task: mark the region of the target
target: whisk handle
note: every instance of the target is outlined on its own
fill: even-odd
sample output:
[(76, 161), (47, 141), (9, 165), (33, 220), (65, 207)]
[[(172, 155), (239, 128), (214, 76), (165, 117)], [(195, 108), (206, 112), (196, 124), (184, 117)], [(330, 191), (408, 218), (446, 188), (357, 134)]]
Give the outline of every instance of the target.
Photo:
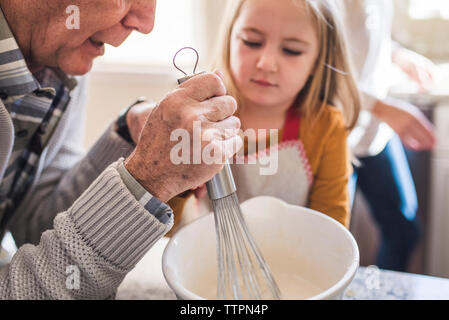
[(223, 198), (228, 196), (235, 192), (236, 188), (231, 169), (229, 164), (227, 160), (222, 170), (218, 173), (210, 180), (206, 184), (207, 189), (210, 200), (215, 200)]

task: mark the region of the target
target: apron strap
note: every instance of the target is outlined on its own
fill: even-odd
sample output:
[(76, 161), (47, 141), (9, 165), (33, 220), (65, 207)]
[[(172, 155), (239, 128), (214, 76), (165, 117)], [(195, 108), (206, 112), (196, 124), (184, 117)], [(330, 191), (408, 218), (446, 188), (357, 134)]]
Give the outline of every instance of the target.
[(288, 141), (291, 140), (298, 140), (299, 138), (300, 121), (301, 119), (300, 115), (293, 109), (295, 108), (290, 108), (287, 113), (287, 118), (286, 116), (283, 132), (282, 138), (282, 142)]

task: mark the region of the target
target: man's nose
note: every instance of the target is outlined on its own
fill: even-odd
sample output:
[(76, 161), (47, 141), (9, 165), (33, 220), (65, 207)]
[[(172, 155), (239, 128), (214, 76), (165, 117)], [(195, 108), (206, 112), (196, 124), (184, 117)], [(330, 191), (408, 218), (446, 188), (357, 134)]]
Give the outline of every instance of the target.
[(144, 34), (148, 34), (153, 30), (155, 17), (155, 12), (156, 0), (137, 0), (127, 15), (122, 21), (122, 24), (127, 27), (135, 30)]
[(268, 72), (277, 72), (278, 70), (277, 59), (276, 54), (273, 49), (267, 47), (260, 51), (260, 55), (257, 64), (257, 68), (263, 71)]

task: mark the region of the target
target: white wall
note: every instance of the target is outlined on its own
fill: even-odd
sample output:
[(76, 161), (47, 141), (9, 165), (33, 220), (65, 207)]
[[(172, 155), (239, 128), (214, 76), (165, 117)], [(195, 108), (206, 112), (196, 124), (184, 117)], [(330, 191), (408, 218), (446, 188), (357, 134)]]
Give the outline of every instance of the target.
[(141, 96), (146, 96), (150, 99), (157, 101), (164, 97), (166, 93), (170, 91), (175, 87), (176, 79), (180, 75), (166, 70), (150, 70), (142, 68), (138, 70), (114, 68), (111, 67), (107, 68), (96, 68), (89, 74), (89, 83), (88, 102), (86, 120), (86, 124), (85, 147), (91, 146), (107, 126), (110, 123), (115, 120), (121, 110), (132, 103)]
[[(89, 91), (85, 143), (86, 148), (91, 146), (110, 122), (116, 118), (120, 111), (141, 96), (146, 96), (156, 101), (162, 98), (176, 86), (176, 79), (184, 76), (172, 66), (158, 67), (150, 67), (131, 65), (114, 66), (97, 62), (89, 75)], [(205, 71), (210, 64), (220, 22), (224, 9), (225, 1), (207, 0), (195, 0), (191, 2), (197, 15), (195, 21), (197, 32), (195, 42), (201, 43), (198, 48), (200, 59), (197, 71)], [(173, 57), (167, 57), (170, 62)]]

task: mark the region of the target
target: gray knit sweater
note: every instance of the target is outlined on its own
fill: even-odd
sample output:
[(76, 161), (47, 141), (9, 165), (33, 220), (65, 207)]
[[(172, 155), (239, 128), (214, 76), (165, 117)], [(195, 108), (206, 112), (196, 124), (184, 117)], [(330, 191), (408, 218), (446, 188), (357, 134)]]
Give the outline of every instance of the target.
[[(111, 125), (87, 154), (83, 155), (83, 127), (86, 82), (82, 80), (72, 95), (72, 100), (39, 163), (37, 178), (29, 193), (15, 212), (8, 226), (19, 248), (10, 264), (0, 268), (0, 299), (111, 299), (125, 276), (156, 241), (168, 232), (172, 225), (172, 220), (164, 225), (142, 206), (127, 186), (123, 177), (123, 164), (117, 159), (128, 156), (132, 147), (115, 133)], [(13, 128), (9, 115), (4, 105), (0, 101), (0, 182), (4, 174), (14, 141)]]

